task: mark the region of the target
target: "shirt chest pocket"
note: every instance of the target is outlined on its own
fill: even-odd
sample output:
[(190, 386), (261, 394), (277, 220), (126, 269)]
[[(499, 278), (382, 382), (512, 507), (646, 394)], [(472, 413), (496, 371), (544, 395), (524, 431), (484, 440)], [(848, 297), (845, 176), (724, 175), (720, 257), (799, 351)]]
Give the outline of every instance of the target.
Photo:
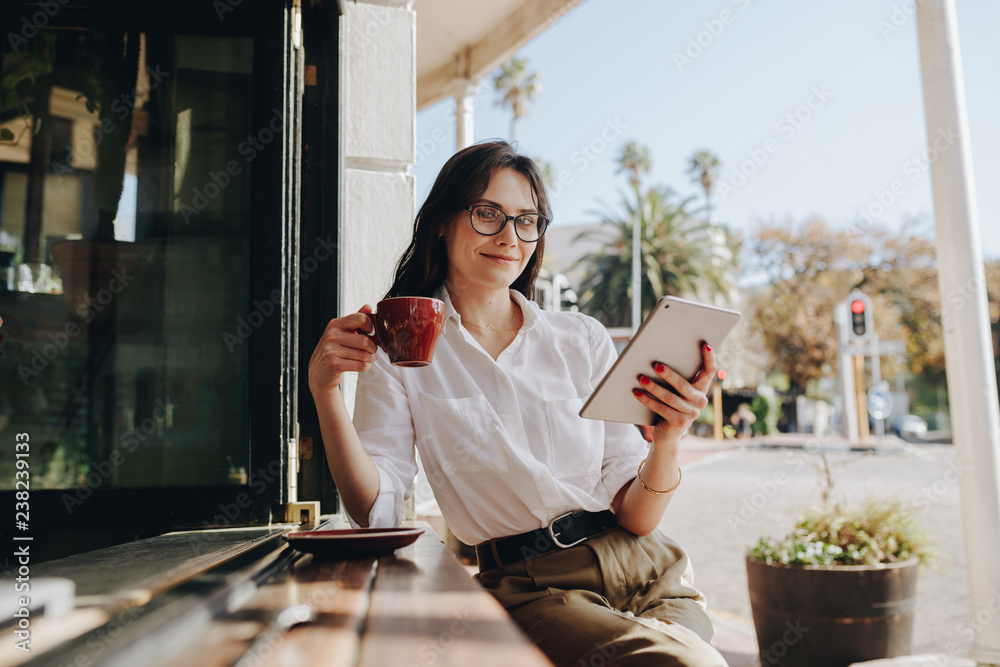
[(562, 479), (573, 478), (600, 477), (604, 451), (604, 422), (583, 418), (578, 415), (584, 403), (583, 398), (544, 400), (545, 414), (548, 427), (550, 467), (555, 477)]
[(482, 396), (451, 399), (443, 399), (421, 393), (420, 398), (427, 422), (429, 432), (422, 438), (418, 437), (418, 446), (421, 450), (421, 455), (439, 459), (438, 463), (442, 470), (448, 470), (468, 472), (483, 471), (502, 473), (508, 471), (506, 432), (486, 398)]

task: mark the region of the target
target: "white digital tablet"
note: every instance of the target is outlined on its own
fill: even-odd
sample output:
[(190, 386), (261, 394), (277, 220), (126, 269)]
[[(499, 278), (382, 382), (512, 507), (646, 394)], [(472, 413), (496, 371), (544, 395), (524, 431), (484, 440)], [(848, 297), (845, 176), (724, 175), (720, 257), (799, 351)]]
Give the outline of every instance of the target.
[(686, 378), (692, 379), (703, 364), (701, 345), (706, 342), (718, 353), (724, 339), (740, 319), (740, 312), (670, 296), (661, 298), (580, 411), (582, 417), (593, 419), (642, 425), (654, 425), (659, 416), (639, 402), (632, 394), (633, 389), (641, 387), (638, 376), (646, 375), (657, 381), (653, 366), (654, 362), (660, 362), (673, 369)]

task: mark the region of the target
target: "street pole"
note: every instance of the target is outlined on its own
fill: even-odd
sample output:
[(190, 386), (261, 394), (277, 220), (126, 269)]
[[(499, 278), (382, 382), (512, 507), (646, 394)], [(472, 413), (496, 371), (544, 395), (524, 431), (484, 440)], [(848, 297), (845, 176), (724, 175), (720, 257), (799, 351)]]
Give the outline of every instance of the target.
[[(874, 388), (882, 386), (881, 367), (881, 353), (879, 347), (879, 340), (876, 332), (873, 331), (871, 340), (872, 352), (871, 356), (872, 364), (872, 387)], [(884, 420), (880, 418), (875, 418), (876, 434), (877, 437), (881, 438), (885, 436)]]
[(868, 426), (866, 393), (864, 387), (864, 354), (858, 354), (853, 357), (854, 371), (854, 382), (856, 394), (855, 398), (857, 407), (858, 423), (858, 430), (859, 442), (863, 443), (867, 443), (869, 438), (869, 431)]
[(643, 215), (642, 208), (643, 204), (638, 183), (635, 187), (637, 201), (636, 209), (638, 218), (633, 221), (632, 274), (632, 289), (631, 314), (632, 334), (635, 335), (641, 323), (641, 273), (640, 269), (641, 243), (641, 226)]
[(1000, 616), (993, 607), (1000, 584), (1000, 415), (989, 317), (971, 156), (961, 58), (954, 0), (925, 0), (915, 3), (935, 219), (939, 284), (953, 437), (955, 442), (971, 606), (973, 641), (970, 657), (982, 665), (1000, 665)]
[(835, 320), (838, 332), (838, 340), (839, 376), (842, 389), (843, 409), (842, 424), (844, 437), (853, 442), (858, 434), (858, 417), (852, 358), (848, 351), (849, 346), (847, 328), (849, 326), (848, 305), (846, 301), (835, 306)]
[(713, 434), (715, 440), (719, 441), (723, 440), (724, 434), (723, 428), (722, 401), (721, 383), (717, 381), (713, 383), (713, 397), (712, 401), (713, 405), (714, 425)]

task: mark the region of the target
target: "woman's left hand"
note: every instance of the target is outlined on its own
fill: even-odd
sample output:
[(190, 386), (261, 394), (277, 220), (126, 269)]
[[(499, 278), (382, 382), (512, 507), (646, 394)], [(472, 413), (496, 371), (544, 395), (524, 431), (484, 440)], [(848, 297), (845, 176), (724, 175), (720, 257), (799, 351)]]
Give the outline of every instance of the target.
[[(640, 388), (634, 389), (634, 397), (662, 418), (653, 427), (652, 439), (657, 442), (670, 437), (679, 438), (697, 418), (708, 403), (707, 393), (718, 370), (714, 352), (708, 344), (702, 344), (703, 366), (690, 382), (672, 369), (659, 362), (653, 364), (653, 374), (640, 376)], [(655, 380), (661, 380), (674, 389), (660, 386)]]

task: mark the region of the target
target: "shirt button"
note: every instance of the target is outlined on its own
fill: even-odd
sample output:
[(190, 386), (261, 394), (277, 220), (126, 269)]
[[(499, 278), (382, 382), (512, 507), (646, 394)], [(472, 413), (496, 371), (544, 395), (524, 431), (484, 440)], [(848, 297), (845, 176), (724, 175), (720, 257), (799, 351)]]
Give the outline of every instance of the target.
[(523, 441), (523, 437), (521, 434), (517, 434), (515, 437), (515, 441), (519, 443)]

